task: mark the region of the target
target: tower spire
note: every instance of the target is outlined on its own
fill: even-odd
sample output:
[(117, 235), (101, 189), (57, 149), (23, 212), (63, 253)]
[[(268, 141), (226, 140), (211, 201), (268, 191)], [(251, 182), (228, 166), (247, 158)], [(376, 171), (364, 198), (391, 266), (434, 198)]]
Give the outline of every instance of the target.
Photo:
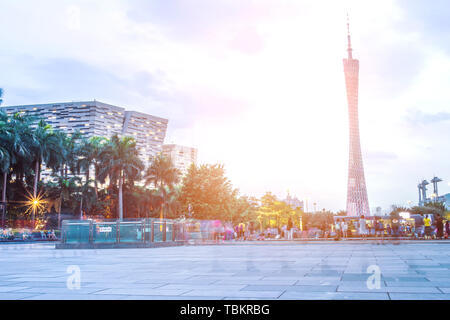
[(349, 16), (347, 12), (347, 26), (348, 36), (347, 34), (348, 40), (348, 49), (347, 47), (348, 55), (348, 59), (352, 59), (352, 55), (351, 38), (350, 33), (349, 20)]

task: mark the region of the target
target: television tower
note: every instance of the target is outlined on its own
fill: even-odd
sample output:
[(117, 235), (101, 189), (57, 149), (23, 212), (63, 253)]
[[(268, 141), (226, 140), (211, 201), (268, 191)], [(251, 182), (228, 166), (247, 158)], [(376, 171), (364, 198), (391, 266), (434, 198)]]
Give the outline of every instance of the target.
[(358, 106), (358, 91), (359, 69), (359, 60), (353, 59), (348, 14), (347, 16), (348, 46), (347, 50), (348, 54), (347, 58), (343, 60), (349, 115), (349, 155), (348, 176), (347, 199), (347, 215), (350, 216), (370, 215), (364, 172), (361, 150), (359, 129)]

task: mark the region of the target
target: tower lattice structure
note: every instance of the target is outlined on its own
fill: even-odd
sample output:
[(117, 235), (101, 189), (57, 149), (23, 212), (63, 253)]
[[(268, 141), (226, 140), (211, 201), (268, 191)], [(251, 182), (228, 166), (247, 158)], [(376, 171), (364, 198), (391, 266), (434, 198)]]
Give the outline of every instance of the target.
[(343, 59), (349, 114), (349, 153), (348, 176), (347, 201), (347, 215), (350, 216), (370, 215), (367, 192), (364, 173), (363, 162), (361, 151), (359, 128), (358, 107), (358, 91), (359, 69), (359, 60), (353, 59), (352, 54), (351, 39), (349, 29), (349, 24), (347, 21), (348, 35), (348, 58)]

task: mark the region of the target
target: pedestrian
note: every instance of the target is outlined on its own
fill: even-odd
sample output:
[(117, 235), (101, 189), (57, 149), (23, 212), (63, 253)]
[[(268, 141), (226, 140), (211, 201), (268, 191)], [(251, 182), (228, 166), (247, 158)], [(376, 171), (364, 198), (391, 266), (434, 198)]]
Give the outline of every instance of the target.
[(445, 224), (445, 239), (448, 239), (450, 235), (450, 224), (448, 220), (447, 220)]
[(379, 236), (384, 236), (384, 226), (381, 220), (382, 219), (377, 219), (375, 222), (375, 230), (377, 238)]
[(288, 240), (293, 240), (293, 223), (291, 217), (289, 217), (287, 227), (288, 236)]
[(431, 231), (432, 233), (431, 226), (431, 219), (428, 214), (423, 220), (425, 231), (425, 239), (431, 239)]
[(347, 223), (343, 220), (341, 223), (341, 228), (343, 237), (346, 238), (348, 237), (348, 227)]
[(339, 219), (338, 218), (335, 224), (335, 227), (336, 239), (340, 239), (341, 237), (341, 227)]
[(359, 229), (360, 235), (361, 235), (363, 239), (365, 239), (367, 235), (367, 229), (366, 220), (364, 215), (361, 215), (359, 222)]
[(377, 237), (381, 237), (380, 244), (383, 244), (384, 236), (384, 225), (381, 219), (377, 219), (375, 226), (376, 234)]
[(369, 234), (370, 236), (375, 235), (375, 228), (374, 221), (370, 221), (369, 224)]
[(393, 235), (396, 237), (400, 236), (399, 235), (399, 221), (397, 219), (393, 219), (392, 221), (392, 225)]
[(444, 228), (443, 224), (443, 220), (440, 214), (437, 214), (436, 221), (436, 235), (437, 239), (441, 239), (443, 238), (443, 234)]
[(386, 227), (386, 232), (388, 236), (391, 236), (392, 234), (392, 230), (391, 225), (389, 222)]
[(415, 219), (417, 234), (419, 239), (420, 238), (424, 238), (424, 224), (423, 220), (424, 218), (423, 213), (420, 213), (420, 218), (416, 220)]

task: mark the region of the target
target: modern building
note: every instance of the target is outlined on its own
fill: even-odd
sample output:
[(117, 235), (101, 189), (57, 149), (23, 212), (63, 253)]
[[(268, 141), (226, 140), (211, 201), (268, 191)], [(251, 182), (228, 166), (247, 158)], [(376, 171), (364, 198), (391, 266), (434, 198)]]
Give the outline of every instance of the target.
[(162, 150), (163, 154), (171, 159), (175, 167), (181, 171), (182, 175), (186, 174), (191, 164), (197, 164), (197, 156), (198, 150), (195, 148), (189, 147), (173, 144), (167, 144), (162, 146)]
[(347, 216), (358, 216), (362, 215), (369, 216), (370, 214), (367, 192), (366, 188), (362, 156), (361, 151), (359, 128), (358, 107), (358, 92), (359, 70), (359, 60), (353, 59), (352, 54), (351, 40), (349, 28), (349, 24), (347, 21), (348, 37), (348, 55), (347, 59), (343, 59), (348, 106), (349, 116), (349, 155), (348, 176), (347, 199)]
[(166, 132), (168, 120), (147, 114), (134, 111), (126, 111), (125, 108), (112, 105), (96, 101), (83, 101), (79, 102), (71, 102), (44, 104), (9, 106), (0, 108), (10, 115), (17, 113), (28, 114), (44, 120), (55, 128), (70, 134), (74, 133), (77, 130), (89, 137), (94, 136), (101, 136), (110, 137), (115, 134), (134, 137), (138, 146), (142, 160), (147, 164), (149, 160), (162, 150), (162, 146)]
[(288, 191), (286, 199), (283, 200), (285, 203), (292, 207), (292, 209), (300, 208), (303, 212), (304, 210), (304, 202), (300, 200), (295, 196), (291, 196), (289, 192), (290, 191)]

